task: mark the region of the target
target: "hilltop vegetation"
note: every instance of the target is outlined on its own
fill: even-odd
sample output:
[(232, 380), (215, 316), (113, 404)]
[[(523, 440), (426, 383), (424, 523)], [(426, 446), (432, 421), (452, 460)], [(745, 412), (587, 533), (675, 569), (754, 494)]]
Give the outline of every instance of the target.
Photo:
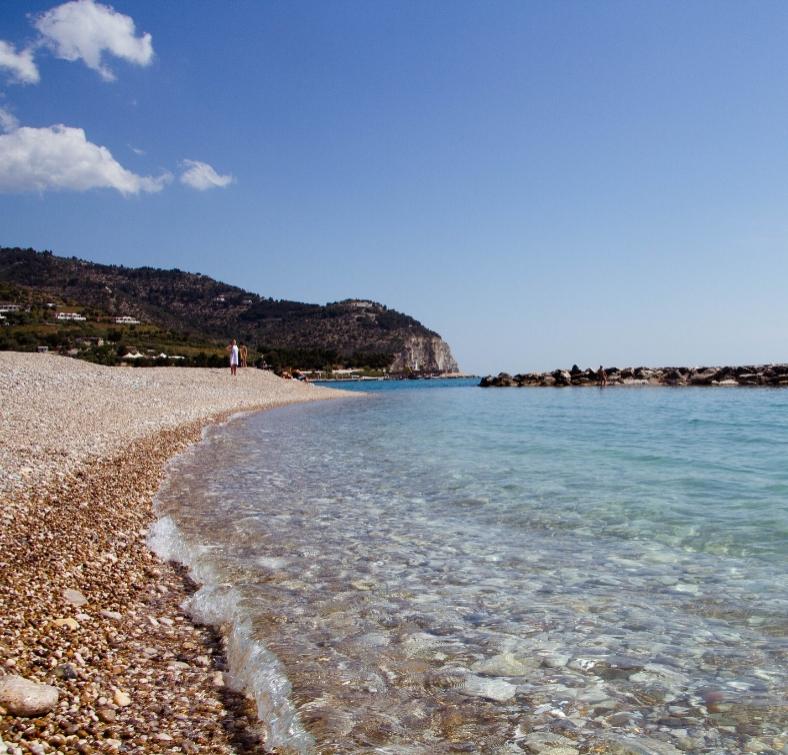
[[(23, 312), (5, 313), (4, 327), (0, 331), (0, 349), (32, 350), (43, 345), (106, 364), (114, 364), (131, 349), (143, 354), (142, 362), (169, 362), (177, 355), (181, 364), (224, 364), (224, 345), (233, 337), (249, 346), (250, 362), (264, 360), (274, 368), (330, 369), (340, 367), (358, 367), (376, 370), (387, 369), (415, 338), (440, 339), (413, 318), (371, 301), (350, 300), (322, 305), (267, 298), (198, 273), (98, 264), (29, 249), (0, 248), (0, 302), (22, 304)], [(57, 321), (56, 312), (81, 313), (85, 321)], [(140, 321), (140, 325), (117, 325), (117, 317), (129, 317)], [(418, 370), (429, 371), (430, 365), (415, 365)]]

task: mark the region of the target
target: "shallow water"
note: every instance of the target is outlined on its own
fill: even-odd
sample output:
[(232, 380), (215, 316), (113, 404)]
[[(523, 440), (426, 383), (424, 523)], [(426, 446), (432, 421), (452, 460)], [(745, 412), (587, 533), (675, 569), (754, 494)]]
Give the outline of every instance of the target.
[(375, 384), (367, 396), (266, 412), (208, 432), (205, 441), (176, 461), (159, 496), (160, 521), (153, 539), (158, 551), (188, 563), (204, 587), (191, 602), (196, 617), (231, 628), (230, 658), (238, 683), (253, 690), (272, 743), (299, 752), (520, 752), (552, 732), (584, 752), (635, 739), (648, 752), (781, 751), (785, 744), (788, 489), (788, 391), (664, 388), (483, 390), (459, 383)]

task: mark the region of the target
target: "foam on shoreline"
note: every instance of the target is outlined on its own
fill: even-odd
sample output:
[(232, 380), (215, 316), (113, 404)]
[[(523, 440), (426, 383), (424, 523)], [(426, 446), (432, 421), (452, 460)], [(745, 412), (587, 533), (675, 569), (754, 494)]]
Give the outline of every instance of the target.
[(188, 547), (171, 516), (164, 515), (152, 525), (148, 538), (148, 546), (164, 561), (181, 563), (189, 569), (189, 576), (200, 587), (184, 602), (183, 607), (196, 624), (212, 626), (221, 632), (229, 671), (228, 681), (235, 691), (249, 694), (254, 700), (258, 720), (264, 732), (264, 740), (269, 748), (287, 747), (289, 752), (310, 753), (315, 745), (313, 738), (305, 731), (290, 698), (291, 685), (276, 656), (262, 643), (254, 639), (250, 621), (244, 615), (239, 594), (235, 589), (220, 583), (208, 564), (200, 560), (200, 547)]

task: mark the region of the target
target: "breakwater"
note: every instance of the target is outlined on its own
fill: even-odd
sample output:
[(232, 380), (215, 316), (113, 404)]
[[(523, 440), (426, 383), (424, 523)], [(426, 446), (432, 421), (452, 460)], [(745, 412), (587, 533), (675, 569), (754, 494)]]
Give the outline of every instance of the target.
[(563, 369), (540, 373), (534, 372), (511, 375), (504, 372), (483, 377), (479, 383), (480, 387), (544, 387), (636, 385), (689, 386), (788, 386), (788, 364), (755, 365), (715, 367), (664, 367), (660, 368), (630, 367), (619, 369), (615, 367), (602, 367), (598, 370), (588, 369), (582, 370), (575, 365), (569, 370)]

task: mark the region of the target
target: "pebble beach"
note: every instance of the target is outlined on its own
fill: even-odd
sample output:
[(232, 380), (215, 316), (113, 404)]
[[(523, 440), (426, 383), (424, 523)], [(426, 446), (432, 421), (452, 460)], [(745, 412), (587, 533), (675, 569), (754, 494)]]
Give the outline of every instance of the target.
[(53, 355), (0, 352), (0, 707), (0, 753), (187, 752), (266, 752), (248, 699), (229, 688), (220, 639), (213, 629), (192, 624), (180, 606), (193, 587), (180, 568), (160, 561), (145, 545), (153, 517), (152, 500), (162, 479), (167, 461), (196, 441), (207, 424), (224, 421), (238, 413), (339, 396), (340, 392), (280, 379), (267, 372), (243, 368), (234, 379), (225, 369), (108, 368)]

